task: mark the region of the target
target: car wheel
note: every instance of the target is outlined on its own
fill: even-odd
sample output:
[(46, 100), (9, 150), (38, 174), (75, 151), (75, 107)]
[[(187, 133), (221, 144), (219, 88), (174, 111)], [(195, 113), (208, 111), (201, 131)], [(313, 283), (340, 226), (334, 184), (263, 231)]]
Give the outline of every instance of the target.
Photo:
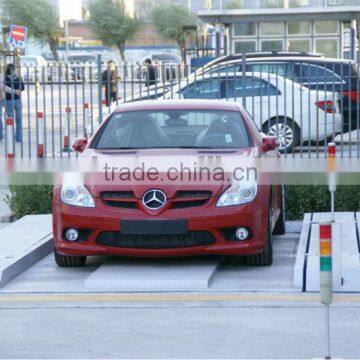
[(258, 254), (250, 255), (246, 257), (246, 261), (248, 265), (257, 266), (268, 266), (272, 264), (273, 260), (273, 249), (272, 242), (271, 219), (271, 206), (269, 206), (267, 224), (265, 244), (265, 246), (262, 252)]
[(54, 248), (54, 256), (56, 264), (60, 267), (81, 267), (85, 266), (87, 257), (85, 256), (67, 256), (60, 254)]
[(285, 206), (285, 201), (284, 188), (282, 185), (281, 190), (281, 197), (280, 212), (279, 217), (276, 223), (273, 233), (275, 235), (284, 235), (286, 232), (286, 225)]
[(277, 119), (272, 119), (267, 122), (263, 127), (263, 132), (270, 136), (276, 136), (279, 142), (278, 148), (279, 152), (284, 153), (289, 153), (293, 152), (295, 148), (299, 145), (300, 141), (300, 132), (299, 128), (296, 123), (289, 119), (285, 118), (281, 118)]

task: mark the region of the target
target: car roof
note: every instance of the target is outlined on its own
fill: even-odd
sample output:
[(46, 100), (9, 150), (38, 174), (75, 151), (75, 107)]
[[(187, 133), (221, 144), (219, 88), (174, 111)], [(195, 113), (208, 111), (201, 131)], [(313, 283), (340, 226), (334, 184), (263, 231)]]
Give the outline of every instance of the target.
[[(283, 56), (292, 57), (312, 57), (319, 58), (324, 56), (318, 53), (289, 51), (290, 52), (282, 51), (270, 51), (268, 52), (253, 52), (245, 53), (246, 58), (248, 59), (270, 57), (285, 57)], [(208, 63), (209, 66), (218, 64), (229, 61), (236, 60), (241, 60), (244, 54), (242, 53), (235, 53), (229, 55), (223, 56), (213, 60)]]
[[(268, 57), (250, 58), (246, 60), (246, 63), (259, 62), (268, 62), (266, 61), (275, 62), (296, 62), (317, 63), (343, 63), (347, 64), (356, 63), (352, 60), (342, 59), (329, 58), (319, 57), (302, 57), (300, 56), (296, 57), (280, 56), (275, 57)], [(220, 62), (213, 65), (214, 68), (217, 67), (229, 65), (242, 63), (241, 59), (237, 60), (235, 60)], [(206, 65), (205, 68), (210, 68), (210, 66)]]
[(153, 111), (166, 110), (209, 110), (232, 111), (239, 111), (239, 106), (237, 103), (229, 101), (213, 100), (191, 99), (159, 99), (157, 100), (147, 100), (128, 103), (122, 104), (116, 111), (117, 113), (135, 111), (145, 111), (149, 110)]

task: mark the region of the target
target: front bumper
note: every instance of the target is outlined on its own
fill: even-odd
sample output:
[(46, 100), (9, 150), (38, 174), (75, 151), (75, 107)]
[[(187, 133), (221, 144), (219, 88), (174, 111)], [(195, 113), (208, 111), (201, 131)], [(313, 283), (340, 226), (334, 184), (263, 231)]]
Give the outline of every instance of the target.
[[(259, 191), (255, 201), (245, 205), (218, 208), (215, 206), (218, 198), (212, 198), (206, 206), (184, 209), (179, 209), (166, 212), (158, 216), (150, 215), (140, 211), (135, 212), (127, 209), (115, 209), (103, 204), (101, 199), (96, 199), (96, 208), (91, 209), (68, 206), (61, 203), (57, 194), (55, 193), (53, 203), (53, 225), (55, 248), (60, 254), (74, 256), (109, 255), (114, 255), (134, 257), (164, 257), (202, 255), (209, 254), (228, 255), (253, 254), (261, 252), (264, 248), (266, 232), (266, 225), (269, 200), (267, 191)], [(215, 240), (211, 245), (155, 249), (116, 247), (99, 245), (96, 240), (101, 232), (121, 232), (121, 219), (148, 220), (173, 219), (187, 219), (188, 231), (207, 231), (212, 234)], [(250, 230), (251, 236), (248, 240), (242, 241), (230, 240), (225, 234), (223, 229), (246, 227)], [(69, 242), (63, 238), (64, 229), (73, 228), (89, 231), (85, 242)]]

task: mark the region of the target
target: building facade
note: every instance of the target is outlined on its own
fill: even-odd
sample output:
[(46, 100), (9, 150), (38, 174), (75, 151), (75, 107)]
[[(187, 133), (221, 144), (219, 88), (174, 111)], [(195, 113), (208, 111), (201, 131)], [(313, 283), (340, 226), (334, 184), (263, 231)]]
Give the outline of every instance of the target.
[(259, 51), (296, 51), (321, 53), (329, 57), (343, 57), (351, 45), (355, 35), (354, 31), (351, 31), (351, 25), (354, 29), (360, 12), (360, 0), (239, 0), (228, 2), (224, 0), (218, 7), (214, 7), (210, 10), (200, 10), (199, 15), (204, 21), (214, 24), (221, 24), (226, 26), (228, 33), (228, 51), (237, 53)]

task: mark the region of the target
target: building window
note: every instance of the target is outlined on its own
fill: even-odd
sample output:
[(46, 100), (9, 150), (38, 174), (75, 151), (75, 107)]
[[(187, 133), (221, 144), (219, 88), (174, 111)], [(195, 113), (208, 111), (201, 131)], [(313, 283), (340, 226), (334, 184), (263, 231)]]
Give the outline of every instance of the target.
[(255, 36), (256, 34), (256, 24), (254, 23), (234, 23), (233, 28), (234, 37), (245, 36)]
[(283, 47), (284, 47), (283, 40), (262, 40), (261, 43), (261, 51), (267, 52), (268, 51), (280, 51), (284, 50)]
[(338, 34), (338, 27), (339, 23), (336, 21), (316, 21), (314, 22), (315, 34), (317, 35), (336, 34)]
[(309, 35), (311, 32), (311, 27), (310, 22), (306, 21), (297, 21), (295, 22), (288, 22), (287, 27), (288, 35)]
[(261, 7), (264, 8), (284, 8), (284, 0), (261, 0)]
[(289, 6), (290, 8), (303, 7), (309, 7), (310, 5), (310, 0), (289, 0)]
[(338, 57), (338, 39), (334, 38), (317, 38), (319, 39), (315, 39), (315, 52), (323, 54), (327, 57), (331, 57), (333, 58)]
[(256, 51), (256, 42), (254, 41), (235, 41), (234, 44), (234, 49), (235, 53), (254, 52)]
[(288, 51), (295, 51), (306, 52), (310, 52), (311, 48), (310, 39), (289, 39), (287, 45), (288, 43)]
[(266, 36), (279, 36), (284, 35), (284, 23), (280, 22), (279, 23), (271, 22), (263, 22), (265, 23), (260, 23), (260, 29), (261, 35)]

